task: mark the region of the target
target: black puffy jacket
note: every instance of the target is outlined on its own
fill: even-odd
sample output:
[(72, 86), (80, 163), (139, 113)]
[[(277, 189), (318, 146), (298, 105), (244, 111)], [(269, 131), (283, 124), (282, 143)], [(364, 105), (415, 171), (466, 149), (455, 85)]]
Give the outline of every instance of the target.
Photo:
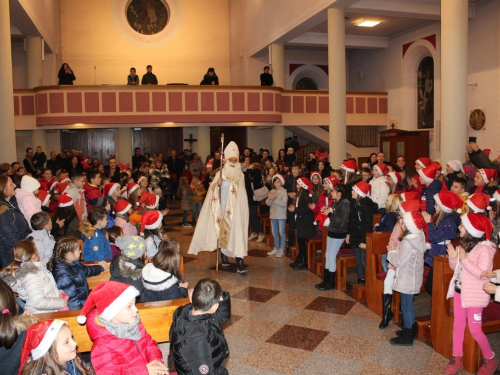
[(373, 231), (373, 217), (379, 206), (368, 197), (360, 199), (359, 203), (351, 202), (351, 208), (348, 229), (348, 235), (350, 235), (350, 239), (349, 243), (351, 247), (358, 247), (362, 243), (366, 243), (366, 233)]
[(14, 245), (18, 242), (26, 238), (31, 232), (29, 225), (24, 216), (19, 209), (17, 201), (15, 196), (12, 196), (8, 202), (0, 198), (0, 268), (8, 266), (9, 264), (13, 262), (12, 250)]
[(222, 324), (229, 320), (231, 313), (230, 297), (228, 292), (222, 292), (223, 299), (219, 302), (219, 309), (213, 314), (191, 315), (192, 308), (192, 304), (188, 304), (180, 307), (175, 311), (172, 325), (170, 331), (170, 345), (174, 355), (176, 372), (181, 375), (188, 374), (196, 374), (200, 373), (218, 375), (222, 375), (229, 374), (225, 367), (229, 352), (228, 346), (222, 328)]
[(101, 265), (84, 266), (78, 261), (71, 263), (66, 263), (54, 257), (53, 264), (52, 273), (56, 282), (58, 289), (69, 295), (68, 306), (69, 310), (77, 310), (82, 308), (89, 295), (89, 288), (87, 280), (87, 277), (97, 276), (105, 270)]

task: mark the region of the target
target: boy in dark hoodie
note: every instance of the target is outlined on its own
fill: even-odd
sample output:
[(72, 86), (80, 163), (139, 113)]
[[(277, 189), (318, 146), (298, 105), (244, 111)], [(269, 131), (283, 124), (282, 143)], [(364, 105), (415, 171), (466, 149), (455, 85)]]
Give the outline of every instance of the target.
[(229, 320), (231, 313), (230, 297), (228, 292), (222, 290), (220, 286), (216, 281), (209, 279), (202, 279), (196, 285), (194, 289), (189, 291), (189, 296), (191, 303), (180, 307), (175, 311), (170, 332), (170, 342), (175, 361), (176, 372), (181, 375), (198, 373), (223, 375), (228, 373), (225, 367), (229, 352), (228, 346), (222, 328), (222, 324)]
[(142, 280), (142, 270), (144, 267), (143, 257), (146, 247), (144, 239), (136, 235), (126, 235), (115, 239), (115, 245), (121, 250), (121, 254), (115, 256), (110, 265), (110, 281), (116, 281), (131, 285), (135, 287), (140, 292), (139, 296), (142, 296), (144, 288)]

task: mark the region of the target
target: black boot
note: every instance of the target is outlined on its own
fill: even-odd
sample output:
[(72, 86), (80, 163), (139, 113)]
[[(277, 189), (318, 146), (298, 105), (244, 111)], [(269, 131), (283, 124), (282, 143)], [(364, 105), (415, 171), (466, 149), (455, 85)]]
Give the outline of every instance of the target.
[[(412, 325), (413, 340), (415, 340), (417, 336), (418, 332), (418, 326), (416, 322)], [(395, 332), (396, 336), (401, 336), (403, 330), (398, 330), (396, 331)]]
[(382, 294), (383, 308), (383, 317), (381, 322), (379, 325), (379, 329), (383, 329), (387, 328), (391, 320), (392, 320), (394, 316), (391, 309), (392, 301), (392, 294)]
[(247, 273), (247, 271), (244, 266), (243, 262), (243, 258), (240, 258), (236, 257), (237, 272), (241, 274), (246, 273)]
[(319, 290), (324, 291), (336, 289), (335, 282), (334, 284), (335, 276), (335, 272), (326, 271), (328, 272), (328, 273), (327, 277), (325, 274), (325, 282), (324, 286), (318, 287)]
[(230, 265), (229, 261), (227, 256), (222, 253), (221, 254), (221, 265), (224, 267), (229, 267)]
[(297, 263), (296, 262), (295, 267), (291, 267), (295, 270), (307, 270), (308, 268), (306, 257), (303, 255), (299, 255)]
[(413, 334), (412, 329), (403, 328), (401, 336), (398, 336), (389, 340), (391, 345), (400, 346), (413, 346)]
[(324, 287), (327, 279), (327, 275), (329, 272), (330, 271), (325, 268), (324, 269), (324, 277), (322, 282), (318, 284), (315, 285), (315, 288), (318, 289), (321, 287)]

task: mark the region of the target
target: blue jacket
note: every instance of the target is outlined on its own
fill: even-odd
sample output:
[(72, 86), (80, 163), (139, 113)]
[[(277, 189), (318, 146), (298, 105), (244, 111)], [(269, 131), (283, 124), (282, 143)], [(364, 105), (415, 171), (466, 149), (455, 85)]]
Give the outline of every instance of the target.
[(394, 228), (398, 220), (399, 214), (398, 212), (389, 212), (384, 214), (383, 215), (380, 222), (380, 223), (375, 229), (376, 232), (381, 232), (392, 231)]
[(428, 236), (431, 246), (431, 247), (427, 252), (425, 258), (425, 263), (432, 267), (433, 267), (433, 258), (437, 255), (445, 255), (447, 252), (447, 244), (443, 244), (443, 242), (453, 240), (457, 234), (458, 228), (461, 222), (460, 216), (455, 212), (450, 213), (446, 213), (437, 227), (432, 223), (428, 223)]
[(58, 288), (69, 296), (68, 307), (71, 310), (77, 310), (82, 308), (89, 295), (89, 289), (87, 281), (87, 277), (97, 276), (104, 271), (103, 267), (99, 265), (87, 266), (82, 265), (79, 261), (69, 264), (54, 257), (52, 272)]
[(142, 270), (142, 280), (144, 288), (142, 295), (142, 302), (152, 302), (187, 298), (188, 292), (186, 288), (179, 287), (179, 282), (178, 278), (168, 272), (162, 270), (154, 267), (153, 263), (148, 263)]
[(112, 260), (112, 253), (109, 242), (106, 236), (106, 229), (95, 229), (92, 239), (82, 235), (82, 238), (84, 242), (83, 249), (83, 256), (85, 261), (91, 261)]
[(425, 195), (426, 203), (426, 209), (425, 211), (430, 214), (433, 215), (435, 214), (435, 210), (434, 206), (435, 204), (434, 195), (439, 193), (441, 190), (443, 186), (441, 181), (434, 179), (429, 186), (423, 188), (422, 193), (422, 200)]
[(31, 232), (29, 225), (24, 216), (19, 209), (17, 201), (15, 196), (12, 196), (8, 202), (0, 198), (0, 268), (6, 267), (13, 262), (12, 250), (14, 245), (18, 242), (26, 238)]

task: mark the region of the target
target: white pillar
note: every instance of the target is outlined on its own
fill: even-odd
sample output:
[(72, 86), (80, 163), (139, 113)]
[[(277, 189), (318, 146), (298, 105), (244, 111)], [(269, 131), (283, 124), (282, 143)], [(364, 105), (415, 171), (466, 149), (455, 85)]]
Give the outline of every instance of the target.
[(117, 162), (124, 164), (130, 163), (132, 165), (132, 128), (116, 128), (115, 131), (115, 151)]
[[(194, 147), (199, 156), (199, 157), (204, 163), (206, 158), (210, 153), (210, 126), (204, 126), (202, 125), (197, 127), (197, 135), (196, 137), (197, 141), (194, 145)], [(242, 150), (239, 151), (242, 152)]]
[(273, 156), (274, 160), (277, 160), (279, 156), (279, 153), (278, 155), (280, 149), (284, 148), (285, 138), (285, 127), (281, 125), (277, 125), (272, 127), (272, 148), (269, 153)]
[(14, 116), (13, 81), (11, 41), (10, 20), (9, 1), (0, 1), (0, 93), (0, 112), (2, 115), (2, 124), (0, 127), (0, 138), (2, 141), (2, 147), (0, 147), (0, 162), (12, 162), (17, 160), (16, 149), (16, 142)]
[(453, 159), (463, 160), (463, 147), (467, 141), (468, 113), (468, 90), (467, 85), (468, 63), (468, 0), (441, 0), (441, 146), (441, 161), (443, 165)]
[(328, 8), (328, 52), (329, 78), (329, 158), (332, 168), (338, 168), (342, 162), (346, 157), (346, 75), (345, 52), (345, 17), (343, 9), (333, 8)]
[(285, 69), (284, 48), (284, 43), (276, 43), (271, 45), (271, 64), (272, 70), (271, 72), (273, 76), (274, 86), (279, 87), (286, 89), (286, 73)]
[(47, 157), (48, 159), (50, 151), (48, 149), (47, 151), (47, 146), (46, 131), (44, 130), (32, 130), (32, 147), (35, 153), (38, 146), (41, 146)]
[(29, 88), (39, 87), (43, 85), (43, 74), (42, 51), (42, 37), (28, 36), (26, 37), (27, 67), (28, 67), (27, 72), (28, 84)]

